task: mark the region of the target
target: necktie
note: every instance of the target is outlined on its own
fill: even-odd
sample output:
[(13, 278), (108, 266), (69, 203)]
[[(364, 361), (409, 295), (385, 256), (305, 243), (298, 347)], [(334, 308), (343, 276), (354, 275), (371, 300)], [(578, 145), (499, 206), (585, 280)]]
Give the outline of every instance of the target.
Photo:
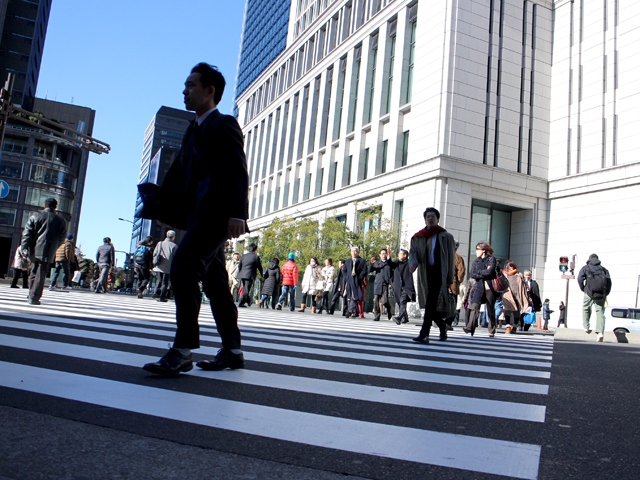
[(355, 259), (352, 259), (352, 266), (353, 264), (352, 271), (352, 276), (355, 277), (356, 275), (356, 263)]

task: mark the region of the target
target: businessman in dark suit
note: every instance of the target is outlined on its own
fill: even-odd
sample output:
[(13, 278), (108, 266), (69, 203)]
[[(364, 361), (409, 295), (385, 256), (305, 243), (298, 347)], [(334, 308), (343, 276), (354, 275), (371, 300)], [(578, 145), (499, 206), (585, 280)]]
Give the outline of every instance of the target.
[(367, 265), (365, 260), (359, 256), (360, 249), (355, 246), (351, 248), (351, 258), (347, 259), (344, 267), (346, 278), (346, 286), (347, 296), (349, 300), (349, 305), (347, 317), (357, 317), (364, 318), (363, 302), (364, 296), (363, 292), (364, 280), (367, 274)]
[(198, 317), (201, 303), (200, 280), (208, 298), (223, 346), (213, 359), (198, 362), (197, 366), (205, 370), (235, 369), (244, 367), (244, 359), (241, 349), (241, 337), (237, 322), (237, 309), (229, 289), (224, 254), (225, 242), (230, 238), (238, 237), (247, 232), (246, 221), (248, 217), (248, 176), (243, 144), (243, 134), (235, 118), (221, 113), (216, 109), (225, 88), (225, 80), (217, 68), (201, 62), (193, 68), (185, 83), (183, 94), (186, 109), (196, 113), (196, 120), (190, 124), (183, 139), (181, 151), (167, 173), (165, 180), (158, 193), (163, 218), (172, 217), (167, 223), (186, 232), (175, 253), (170, 273), (174, 290), (177, 326), (173, 347), (157, 362), (147, 364), (142, 368), (152, 373), (165, 376), (177, 375), (193, 368), (191, 349), (200, 348)]

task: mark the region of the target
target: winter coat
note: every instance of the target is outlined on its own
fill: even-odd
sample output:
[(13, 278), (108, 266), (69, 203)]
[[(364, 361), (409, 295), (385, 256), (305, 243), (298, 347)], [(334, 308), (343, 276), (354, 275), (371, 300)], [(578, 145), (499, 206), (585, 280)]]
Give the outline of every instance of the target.
[(287, 260), (283, 266), (281, 271), (282, 275), (282, 286), (296, 286), (298, 283), (299, 270), (294, 260)]
[(469, 297), (469, 304), (474, 303), (481, 304), (486, 302), (485, 288), (489, 288), (490, 280), (496, 277), (496, 259), (491, 255), (486, 255), (484, 258), (478, 257), (471, 266), (469, 277), (476, 281), (471, 290)]
[(21, 246), (18, 246), (15, 252), (13, 265), (11, 266), (15, 269), (20, 270), (28, 270), (30, 267), (30, 262), (28, 257), (22, 255), (22, 250)]
[(530, 287), (525, 280), (525, 286), (527, 286), (531, 305), (534, 312), (539, 312), (542, 307), (542, 301), (540, 297), (540, 292), (538, 284), (535, 280), (530, 280)]
[(274, 262), (271, 262), (264, 273), (263, 282), (261, 293), (263, 295), (271, 296), (278, 295), (280, 283), (282, 279), (281, 271), (280, 270), (279, 265)]
[(334, 283), (334, 293), (339, 293), (337, 292), (343, 293), (346, 287), (345, 281), (346, 279), (344, 268), (344, 265), (342, 268), (338, 267), (337, 272), (338, 270), (337, 276)]
[[(608, 270), (602, 266), (600, 260), (589, 260), (581, 269), (577, 279), (580, 289), (592, 299), (602, 299), (607, 297), (611, 290), (612, 282)], [(600, 269), (604, 270), (606, 284), (604, 293), (592, 292), (589, 287), (587, 280), (588, 273), (595, 272)]]
[(565, 319), (565, 305), (560, 305), (559, 308), (559, 321), (564, 321)]
[(55, 259), (56, 262), (64, 262), (75, 263), (75, 248), (71, 240), (68, 239), (57, 249)]
[(412, 273), (411, 273), (408, 260), (403, 261), (405, 262), (400, 262), (394, 263), (393, 280), (394, 295), (397, 303), (401, 302), (402, 293), (405, 293), (409, 301), (414, 302), (416, 294), (414, 286), (413, 277)]
[(509, 282), (509, 289), (505, 292), (502, 293), (503, 309), (509, 312), (518, 312), (522, 314), (526, 311), (529, 305), (528, 291), (526, 287), (523, 275), (518, 272), (511, 275), (504, 273)]
[(335, 267), (332, 265), (326, 266), (322, 268), (323, 291), (329, 292), (333, 291), (335, 280)]
[(46, 207), (44, 210), (30, 217), (25, 227), (22, 235), (21, 248), (27, 251), (31, 261), (36, 260), (43, 263), (50, 263), (55, 261), (56, 250), (64, 242), (66, 235), (66, 221), (54, 211)]
[(389, 261), (382, 262), (381, 260), (377, 260), (377, 261), (369, 266), (369, 273), (375, 273), (374, 288), (374, 295), (382, 295), (384, 287), (392, 283), (393, 279), (393, 271), (392, 266)]
[(158, 242), (153, 252), (153, 265), (155, 266), (155, 270), (165, 274), (170, 272), (172, 261), (177, 249), (177, 244), (166, 237), (164, 241)]
[(239, 272), (238, 268), (240, 260), (236, 261), (232, 259), (227, 262), (226, 267), (227, 273), (228, 271), (229, 287), (231, 288), (239, 284), (238, 276)]
[[(438, 295), (437, 308), (437, 312), (446, 312), (448, 301), (448, 290), (454, 279), (455, 247), (455, 242), (453, 236), (443, 229), (437, 234), (437, 248), (439, 248), (440, 256), (439, 260), (441, 272), (441, 282), (440, 291)], [(423, 236), (417, 234), (412, 237), (411, 242), (409, 258), (409, 264), (417, 266), (418, 272), (417, 276), (418, 284), (417, 285), (419, 308), (425, 308), (429, 289), (427, 277), (427, 268), (432, 247), (432, 238)]]
[[(363, 283), (367, 273), (366, 261), (362, 258), (358, 257), (354, 258), (350, 257), (345, 262), (344, 270), (346, 290), (348, 298), (350, 298), (355, 301), (359, 301), (363, 300)], [(355, 276), (352, 275), (354, 266), (355, 264)]]
[(453, 282), (451, 286), (451, 290), (453, 294), (458, 295), (460, 286), (463, 283), (466, 271), (464, 260), (460, 255), (456, 253), (454, 261), (454, 273)]
[(255, 280), (257, 275), (257, 271), (259, 271), (261, 276), (263, 276), (263, 270), (260, 257), (254, 252), (250, 252), (244, 254), (241, 258), (239, 264), (239, 272), (238, 277), (242, 280)]
[(551, 313), (555, 312), (554, 311), (550, 309), (550, 307), (548, 303), (544, 303), (542, 308), (543, 318), (545, 320), (549, 320), (550, 318)]
[(96, 255), (96, 263), (100, 265), (104, 265), (115, 266), (115, 250), (112, 244), (106, 243), (98, 248)]
[(320, 266), (313, 266), (309, 264), (306, 268), (301, 284), (302, 290), (303, 293), (307, 293), (311, 295), (315, 295), (317, 288), (317, 284), (322, 278), (322, 272)]

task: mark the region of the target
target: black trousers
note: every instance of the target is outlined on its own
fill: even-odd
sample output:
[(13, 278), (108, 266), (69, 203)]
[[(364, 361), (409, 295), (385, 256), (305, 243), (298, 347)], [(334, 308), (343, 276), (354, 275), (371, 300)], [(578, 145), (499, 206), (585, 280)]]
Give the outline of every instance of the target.
[(398, 314), (397, 318), (402, 321), (403, 320), (404, 320), (408, 321), (408, 317), (407, 310), (406, 310), (409, 299), (408, 295), (404, 292), (402, 292), (401, 295), (400, 300), (398, 303)]
[(242, 305), (248, 304), (251, 305), (251, 297), (250, 293), (253, 286), (254, 280), (252, 279), (241, 279), (243, 287), (243, 294), (240, 299), (239, 304)]
[[(335, 290), (333, 294), (331, 300), (330, 306), (328, 307), (329, 313), (333, 315), (343, 292), (339, 290)], [(346, 301), (345, 300), (344, 305), (346, 305)]]
[(22, 277), (23, 281), (23, 288), (29, 288), (29, 282), (28, 284), (29, 274), (29, 270), (23, 270), (14, 268), (14, 275), (11, 284), (11, 288), (16, 288), (19, 278)]
[[(486, 303), (485, 307), (488, 320), (489, 323), (488, 330), (489, 335), (495, 335), (496, 327), (495, 304), (495, 294), (490, 290), (486, 290), (485, 293)], [(468, 318), (466, 328), (473, 332), (475, 331), (481, 304), (477, 303), (472, 303), (469, 305)]]
[(321, 300), (318, 312), (322, 313), (323, 309), (326, 309), (328, 313), (329, 311), (329, 296), (330, 292), (328, 291), (323, 291), (322, 294)]
[(151, 272), (149, 268), (141, 265), (137, 265), (136, 267), (138, 274), (138, 291), (143, 292), (147, 287), (149, 283), (151, 276)]
[(381, 310), (380, 306), (381, 302), (387, 311), (388, 318), (391, 319), (393, 313), (392, 308), (389, 301), (388, 290), (388, 285), (384, 285), (382, 288), (382, 294), (378, 295), (374, 295), (373, 304), (374, 319), (379, 319), (381, 314)]
[(158, 272), (158, 281), (156, 291), (158, 293), (161, 300), (166, 300), (168, 291), (171, 287), (171, 277), (169, 273)]
[(42, 296), (45, 284), (46, 275), (48, 270), (48, 262), (41, 262), (36, 260), (32, 264), (29, 280), (30, 289), (29, 294), (29, 298), (35, 300), (39, 300)]
[(237, 322), (237, 309), (228, 285), (228, 277), (225, 265), (224, 248), (226, 240), (226, 224), (223, 228), (211, 228), (193, 227), (188, 230), (176, 250), (171, 269), (171, 275), (176, 311), (177, 329), (173, 347), (194, 349), (200, 347), (198, 317), (202, 299), (199, 283), (202, 280), (203, 290), (210, 301), (210, 306), (222, 343), (222, 347), (229, 350), (241, 348), (241, 336)]
[(422, 326), (419, 337), (424, 338), (429, 336), (433, 321), (438, 326), (441, 335), (445, 335), (447, 330), (444, 318), (447, 312), (438, 311), (437, 307), (438, 299), (442, 285), (442, 275), (440, 266), (437, 264), (433, 266), (427, 266), (427, 278), (428, 290), (425, 308), (425, 312)]

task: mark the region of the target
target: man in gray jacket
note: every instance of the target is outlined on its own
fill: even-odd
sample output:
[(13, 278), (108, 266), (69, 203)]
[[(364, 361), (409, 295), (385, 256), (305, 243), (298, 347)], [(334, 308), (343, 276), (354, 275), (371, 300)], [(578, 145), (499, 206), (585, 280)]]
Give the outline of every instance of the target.
[(166, 239), (161, 242), (158, 242), (154, 250), (153, 259), (154, 270), (158, 273), (158, 281), (156, 291), (153, 296), (160, 302), (167, 302), (167, 293), (171, 287), (170, 278), (170, 269), (177, 246), (174, 240), (176, 235), (174, 230), (168, 230), (166, 234)]
[(103, 240), (104, 244), (98, 248), (96, 255), (96, 262), (100, 269), (100, 277), (95, 289), (95, 293), (106, 293), (107, 278), (109, 271), (115, 264), (115, 249), (109, 237), (105, 237)]
[(24, 255), (29, 257), (32, 263), (29, 283), (30, 287), (28, 302), (32, 305), (40, 305), (40, 299), (43, 292), (46, 275), (49, 268), (49, 264), (55, 261), (56, 251), (65, 239), (67, 226), (65, 220), (55, 212), (58, 203), (55, 198), (47, 198), (44, 203), (44, 211), (30, 217), (26, 225), (22, 235), (21, 248)]

